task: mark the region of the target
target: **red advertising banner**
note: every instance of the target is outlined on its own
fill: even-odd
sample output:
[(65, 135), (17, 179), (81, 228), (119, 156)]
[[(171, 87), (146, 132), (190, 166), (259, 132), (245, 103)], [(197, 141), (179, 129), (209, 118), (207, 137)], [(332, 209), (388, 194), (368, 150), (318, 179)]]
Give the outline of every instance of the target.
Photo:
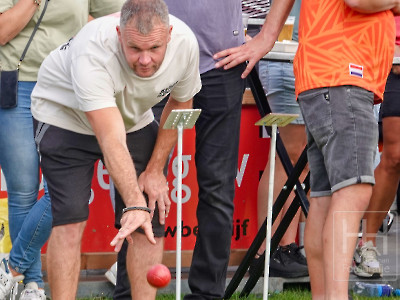
[[(267, 162), (269, 149), (269, 139), (261, 138), (261, 129), (253, 124), (261, 118), (255, 105), (244, 105), (242, 111), (242, 118), (238, 164), (238, 171), (236, 179), (236, 189), (234, 202), (235, 208), (232, 238), (232, 249), (248, 249), (258, 229), (257, 222), (257, 189), (260, 176)], [(103, 164), (99, 162), (96, 166), (92, 184), (92, 194), (90, 200), (90, 213), (82, 243), (82, 252), (110, 252), (114, 250), (109, 244), (116, 232), (114, 225), (114, 210), (109, 195), (109, 175)], [(197, 196), (198, 190), (194, 158), (195, 150), (195, 129), (184, 130), (183, 142), (182, 207), (182, 250), (189, 250), (193, 249), (197, 232), (196, 208), (198, 200)], [(165, 250), (175, 250), (176, 242), (176, 223), (177, 161), (176, 148), (169, 165), (168, 178), (172, 203), (171, 211), (166, 223), (165, 240)], [(7, 198), (5, 178), (1, 173), (0, 188), (0, 199)], [(41, 185), (40, 197), (43, 193)]]

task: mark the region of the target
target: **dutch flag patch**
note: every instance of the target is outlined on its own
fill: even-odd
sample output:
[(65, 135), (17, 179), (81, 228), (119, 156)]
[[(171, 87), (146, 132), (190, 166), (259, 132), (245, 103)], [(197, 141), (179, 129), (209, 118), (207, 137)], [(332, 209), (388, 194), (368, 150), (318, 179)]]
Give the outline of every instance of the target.
[(349, 65), (349, 74), (352, 76), (356, 76), (362, 78), (363, 78), (363, 66), (358, 65), (351, 63)]

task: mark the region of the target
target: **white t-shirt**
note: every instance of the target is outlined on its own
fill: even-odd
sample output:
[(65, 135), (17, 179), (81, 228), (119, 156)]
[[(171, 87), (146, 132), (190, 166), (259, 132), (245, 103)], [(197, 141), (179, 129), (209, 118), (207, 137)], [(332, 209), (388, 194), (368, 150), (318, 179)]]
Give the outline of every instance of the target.
[(170, 93), (175, 100), (183, 102), (190, 100), (201, 88), (199, 69), (199, 51), (196, 38), (188, 26), (178, 19), (170, 15), (170, 23), (173, 27), (171, 39), (167, 46), (165, 57), (159, 69), (153, 76), (146, 78), (138, 77), (128, 65), (118, 40), (116, 28), (119, 23), (119, 15), (110, 15), (90, 22), (70, 41), (51, 52), (45, 60), (39, 70), (37, 83), (32, 93), (32, 115), (39, 121), (82, 134), (95, 135), (84, 112), (110, 107), (118, 107), (123, 119), (126, 131), (131, 132), (141, 129), (150, 123), (154, 118), (151, 108)]

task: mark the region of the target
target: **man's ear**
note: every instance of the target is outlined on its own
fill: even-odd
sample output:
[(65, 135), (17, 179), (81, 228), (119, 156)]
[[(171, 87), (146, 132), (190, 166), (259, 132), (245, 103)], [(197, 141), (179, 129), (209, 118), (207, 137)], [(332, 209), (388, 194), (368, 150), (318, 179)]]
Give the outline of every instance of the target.
[(116, 28), (117, 33), (118, 37), (118, 38), (121, 44), (121, 30), (120, 26), (117, 25)]
[(173, 28), (172, 24), (171, 26), (170, 24), (168, 35), (168, 43), (171, 39), (171, 35)]

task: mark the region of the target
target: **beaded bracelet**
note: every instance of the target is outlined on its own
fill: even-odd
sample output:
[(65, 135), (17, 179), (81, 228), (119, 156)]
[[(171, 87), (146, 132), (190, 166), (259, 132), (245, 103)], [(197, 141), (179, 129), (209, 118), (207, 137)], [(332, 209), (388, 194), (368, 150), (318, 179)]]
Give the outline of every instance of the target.
[(145, 211), (149, 213), (151, 213), (151, 209), (150, 209), (147, 207), (134, 206), (132, 207), (127, 207), (122, 210), (122, 212), (123, 214), (127, 212), (127, 211), (136, 210), (141, 210)]
[(40, 6), (41, 2), (41, 0), (33, 0), (33, 3), (37, 5), (38, 6)]

